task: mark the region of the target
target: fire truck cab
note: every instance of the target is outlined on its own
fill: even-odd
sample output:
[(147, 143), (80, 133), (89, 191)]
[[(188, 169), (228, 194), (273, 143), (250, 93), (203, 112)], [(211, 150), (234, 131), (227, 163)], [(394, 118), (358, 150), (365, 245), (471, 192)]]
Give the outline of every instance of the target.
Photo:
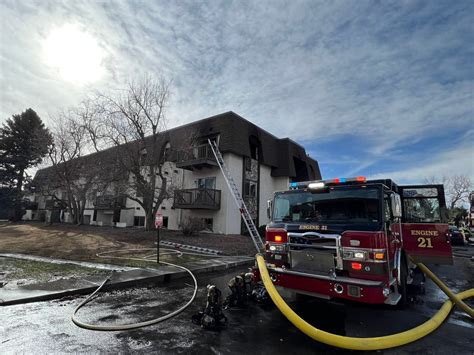
[(327, 299), (340, 298), (367, 303), (395, 305), (406, 302), (407, 286), (412, 280), (410, 268), (414, 267), (409, 257), (415, 262), (425, 262), (441, 264), (452, 264), (452, 252), (449, 237), (443, 185), (423, 185), (401, 186), (388, 179), (380, 180), (368, 180), (362, 177), (316, 181), (290, 183), (288, 191), (275, 192), (273, 200), (268, 201), (268, 212), (271, 222), (266, 226), (265, 259), (273, 283), (282, 291), (289, 291)]

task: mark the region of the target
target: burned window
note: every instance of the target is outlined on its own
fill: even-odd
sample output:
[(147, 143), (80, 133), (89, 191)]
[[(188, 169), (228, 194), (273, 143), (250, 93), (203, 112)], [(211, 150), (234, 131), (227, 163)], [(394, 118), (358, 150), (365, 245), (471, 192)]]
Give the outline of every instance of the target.
[(244, 186), (244, 196), (247, 197), (256, 197), (257, 195), (257, 183), (253, 181), (245, 181)]
[(165, 145), (165, 148), (163, 154), (163, 158), (166, 162), (170, 157), (171, 147), (171, 145), (168, 141)]
[(250, 157), (250, 158), (255, 160), (259, 160), (259, 155), (260, 143), (257, 137), (253, 135), (249, 137)]
[(244, 157), (244, 161), (245, 171), (251, 171), (252, 169), (251, 159), (247, 157)]

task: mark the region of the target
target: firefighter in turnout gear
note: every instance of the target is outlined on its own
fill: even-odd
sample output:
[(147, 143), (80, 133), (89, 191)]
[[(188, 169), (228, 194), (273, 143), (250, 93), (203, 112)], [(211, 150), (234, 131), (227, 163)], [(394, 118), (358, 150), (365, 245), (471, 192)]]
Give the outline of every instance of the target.
[(228, 285), (231, 293), (226, 299), (224, 303), (224, 308), (233, 307), (242, 307), (247, 305), (248, 300), (252, 294), (253, 286), (252, 280), (253, 278), (253, 274), (249, 272), (247, 273), (242, 273), (229, 280)]
[(212, 329), (217, 327), (227, 322), (227, 317), (223, 314), (222, 309), (222, 294), (220, 290), (214, 285), (207, 285), (207, 301), (204, 310), (193, 316), (192, 317), (193, 323), (197, 324), (206, 329)]

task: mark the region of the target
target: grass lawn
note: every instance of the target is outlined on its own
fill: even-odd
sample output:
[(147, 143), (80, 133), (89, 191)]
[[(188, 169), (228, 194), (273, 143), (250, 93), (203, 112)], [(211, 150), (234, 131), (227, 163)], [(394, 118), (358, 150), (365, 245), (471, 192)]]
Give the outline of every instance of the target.
[[(116, 259), (105, 259), (97, 257), (96, 254), (105, 251), (141, 248), (156, 248), (156, 232), (135, 228), (122, 228), (87, 226), (80, 226), (65, 224), (46, 225), (40, 222), (16, 223), (0, 223), (0, 253), (18, 253), (58, 258), (72, 260), (108, 263), (118, 263)], [(190, 237), (183, 236), (179, 231), (162, 230), (160, 239), (174, 242), (220, 250), (227, 255), (255, 255), (254, 247), (249, 237), (237, 235), (202, 234)]]
[[(26, 223), (14, 224), (7, 222), (0, 224), (0, 253), (17, 253), (49, 257), (69, 260), (82, 261), (146, 268), (155, 268), (161, 266), (155, 262), (156, 258), (156, 233), (133, 229), (120, 229), (107, 227), (77, 226), (62, 224), (49, 226), (42, 223)], [(167, 252), (161, 247), (160, 260), (180, 265), (184, 265), (190, 262), (201, 260), (206, 257), (186, 255), (179, 257), (174, 254), (162, 255)], [(55, 273), (57, 268), (67, 270), (64, 265), (51, 264), (50, 269), (45, 266), (38, 267), (38, 275), (42, 274), (46, 275)], [(113, 257), (143, 258), (148, 256), (148, 261), (115, 258)], [(103, 252), (112, 252), (101, 257), (96, 255)], [(142, 251), (130, 251), (126, 249), (146, 249)], [(33, 272), (34, 267), (30, 267), (28, 272)], [(25, 269), (28, 262), (25, 261)]]
[(0, 281), (4, 282), (8, 282), (21, 280), (23, 283), (38, 282), (45, 282), (61, 278), (80, 277), (95, 275), (105, 275), (111, 272), (110, 271), (84, 267), (72, 264), (56, 264), (45, 262), (0, 257), (0, 262)]

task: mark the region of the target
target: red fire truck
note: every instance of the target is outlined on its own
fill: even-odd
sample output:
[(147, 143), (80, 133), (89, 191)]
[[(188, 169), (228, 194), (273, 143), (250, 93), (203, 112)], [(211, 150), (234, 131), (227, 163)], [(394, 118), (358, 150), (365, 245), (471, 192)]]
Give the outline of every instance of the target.
[(375, 304), (402, 304), (406, 302), (407, 285), (413, 281), (410, 257), (416, 262), (425, 262), (441, 264), (452, 264), (452, 252), (450, 243), (443, 185), (423, 185), (401, 186), (390, 180), (367, 180), (363, 177), (291, 183), (287, 191), (275, 192), (273, 200), (268, 202), (268, 212), (271, 220), (266, 229), (265, 258), (271, 279), (281, 292), (288, 291), (329, 299), (340, 298)]

